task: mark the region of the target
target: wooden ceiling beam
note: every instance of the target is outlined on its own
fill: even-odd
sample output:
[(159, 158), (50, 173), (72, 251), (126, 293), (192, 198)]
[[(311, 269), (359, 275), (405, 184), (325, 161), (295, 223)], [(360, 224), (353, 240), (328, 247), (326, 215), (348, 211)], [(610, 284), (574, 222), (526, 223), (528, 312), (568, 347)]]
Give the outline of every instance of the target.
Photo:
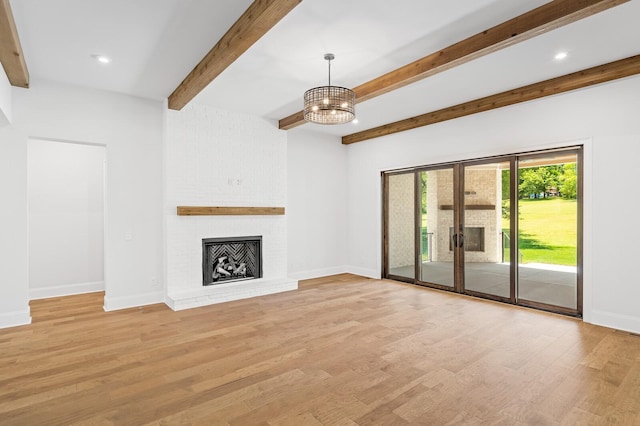
[(601, 65), (537, 83), (485, 97), (381, 126), (341, 137), (343, 144), (350, 144), (405, 131), (482, 112), (549, 96), (635, 75), (640, 74), (640, 54), (628, 58)]
[(11, 84), (18, 87), (29, 88), (29, 75), (23, 53), (14, 19), (10, 5), (9, 0), (0, 0), (0, 61)]
[(175, 110), (180, 110), (230, 65), (303, 0), (255, 0), (217, 43), (186, 77), (168, 98), (168, 108)]
[[(445, 48), (358, 86), (353, 89), (356, 94), (356, 104), (400, 88), (420, 80), (515, 44), (629, 1), (630, 0), (555, 0)], [(287, 130), (305, 123), (303, 110), (279, 120), (279, 129)]]

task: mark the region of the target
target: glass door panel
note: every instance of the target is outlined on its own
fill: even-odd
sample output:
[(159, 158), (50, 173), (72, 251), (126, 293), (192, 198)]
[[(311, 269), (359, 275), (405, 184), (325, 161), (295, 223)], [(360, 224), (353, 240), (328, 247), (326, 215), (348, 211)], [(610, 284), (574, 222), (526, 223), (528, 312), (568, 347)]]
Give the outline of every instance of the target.
[(387, 259), (387, 275), (415, 279), (415, 172), (408, 173), (386, 175), (387, 183), (386, 195), (387, 217), (386, 241)]
[(574, 151), (564, 151), (520, 158), (518, 166), (518, 298), (520, 302), (555, 306), (578, 312), (578, 232), (579, 228), (578, 201), (578, 154)]
[(421, 263), (419, 271), (419, 280), (425, 283), (454, 288), (454, 248), (451, 243), (451, 230), (454, 226), (454, 168), (444, 168), (435, 170), (419, 171), (420, 193), (420, 219), (419, 223), (420, 247), (419, 259)]
[(384, 277), (525, 306), (579, 316), (582, 311), (582, 267), (581, 147), (573, 147), (551, 151), (512, 155), (422, 167), (383, 174), (384, 194)]
[(510, 160), (492, 163), (464, 166), (464, 190), (463, 194), (464, 204), (464, 287), (466, 291), (495, 296), (506, 299), (511, 299), (511, 271), (509, 258), (510, 236)]

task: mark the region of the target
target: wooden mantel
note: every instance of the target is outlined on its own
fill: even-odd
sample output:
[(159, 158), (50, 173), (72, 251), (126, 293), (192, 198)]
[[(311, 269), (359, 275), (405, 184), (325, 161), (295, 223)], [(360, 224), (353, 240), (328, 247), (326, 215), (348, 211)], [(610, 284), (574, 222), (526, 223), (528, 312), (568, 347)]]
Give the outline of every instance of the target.
[(285, 207), (231, 207), (209, 206), (177, 206), (177, 215), (182, 216), (216, 215), (285, 215)]

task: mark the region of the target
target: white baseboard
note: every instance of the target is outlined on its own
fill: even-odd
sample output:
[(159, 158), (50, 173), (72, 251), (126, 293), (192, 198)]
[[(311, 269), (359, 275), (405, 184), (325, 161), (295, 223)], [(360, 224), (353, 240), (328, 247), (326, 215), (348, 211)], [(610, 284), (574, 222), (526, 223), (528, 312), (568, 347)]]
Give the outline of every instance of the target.
[(364, 268), (353, 266), (347, 266), (347, 272), (353, 274), (362, 276), (374, 279), (380, 279), (381, 275), (380, 271), (377, 271), (372, 269)]
[(640, 334), (640, 318), (636, 317), (597, 310), (591, 310), (590, 323), (616, 329)]
[(97, 282), (78, 283), (58, 286), (35, 288), (29, 288), (30, 300), (32, 300), (80, 294), (89, 293), (101, 291), (105, 290), (104, 281), (99, 281)]
[(297, 290), (299, 281), (285, 278), (280, 279), (272, 279), (268, 280), (260, 279), (227, 283), (214, 285), (192, 290), (183, 290), (171, 292), (165, 297), (165, 302), (171, 309), (175, 311), (231, 301), (282, 292), (286, 291)]
[(157, 292), (147, 293), (123, 297), (113, 297), (105, 296), (104, 301), (104, 305), (103, 307), (106, 312), (111, 311), (136, 307), (160, 303), (164, 303), (164, 293), (161, 291)]
[(0, 313), (0, 328), (5, 328), (23, 325), (31, 324), (30, 309), (28, 306), (26, 309), (19, 311), (15, 311), (3, 313)]
[(304, 280), (335, 275), (340, 274), (347, 273), (348, 269), (347, 266), (338, 266), (334, 267), (318, 269), (301, 272), (294, 272), (288, 274), (290, 278), (297, 280)]

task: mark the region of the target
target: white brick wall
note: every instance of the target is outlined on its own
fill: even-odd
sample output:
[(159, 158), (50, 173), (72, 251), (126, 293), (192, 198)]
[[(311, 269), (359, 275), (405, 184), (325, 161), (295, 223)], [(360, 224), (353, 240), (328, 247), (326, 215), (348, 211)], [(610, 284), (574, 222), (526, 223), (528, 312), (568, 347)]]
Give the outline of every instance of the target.
[[(465, 251), (465, 262), (499, 262), (501, 258), (501, 198), (501, 178), (499, 169), (482, 169), (465, 169), (465, 190), (472, 193), (465, 196), (465, 205), (496, 205), (493, 210), (473, 210), (469, 209), (465, 211), (465, 227), (484, 227), (485, 246), (483, 252)], [(451, 169), (427, 171), (428, 184), (427, 189), (428, 230), (434, 233), (432, 261), (453, 261), (453, 253), (450, 249), (450, 241), (449, 228), (453, 226), (453, 210), (441, 210), (441, 205), (453, 205), (453, 173)]]
[[(257, 117), (234, 113), (204, 106), (190, 105), (179, 111), (167, 110), (165, 150), (165, 180), (166, 271), (167, 291), (169, 299), (199, 297), (193, 306), (253, 296), (261, 282), (287, 281), (287, 216), (176, 216), (176, 206), (286, 206), (286, 133), (273, 124)], [(217, 293), (212, 286), (202, 289), (202, 238), (263, 235), (263, 280), (246, 281), (226, 288), (224, 297), (217, 299), (211, 296)]]

